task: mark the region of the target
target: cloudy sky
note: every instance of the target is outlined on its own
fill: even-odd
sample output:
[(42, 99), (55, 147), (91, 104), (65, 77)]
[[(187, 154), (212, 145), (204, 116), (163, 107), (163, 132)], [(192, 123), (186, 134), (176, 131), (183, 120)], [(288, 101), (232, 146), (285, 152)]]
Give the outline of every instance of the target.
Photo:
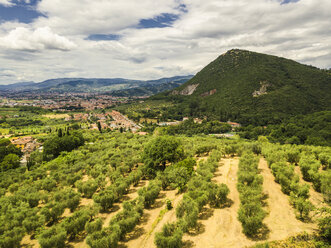
[(66, 77), (119, 77), (139, 79), (150, 79), (178, 75), (194, 74), (219, 55), (234, 47), (286, 57), (322, 68), (331, 68), (331, 0), (122, 0), (0, 0), (0, 84), (5, 84), (24, 81), (40, 81), (51, 78)]

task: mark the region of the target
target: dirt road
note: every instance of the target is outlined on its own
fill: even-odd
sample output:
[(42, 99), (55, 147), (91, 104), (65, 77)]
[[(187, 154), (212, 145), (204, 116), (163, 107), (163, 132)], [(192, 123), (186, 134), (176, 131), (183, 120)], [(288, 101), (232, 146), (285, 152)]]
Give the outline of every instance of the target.
[(274, 176), (269, 168), (265, 159), (261, 157), (259, 165), (260, 172), (264, 179), (263, 188), (265, 193), (269, 196), (267, 200), (269, 215), (265, 218), (264, 222), (268, 227), (270, 231), (268, 238), (268, 240), (280, 240), (299, 233), (304, 231), (309, 232), (313, 232), (316, 225), (309, 223), (304, 223), (295, 218), (295, 211), (289, 202), (289, 197), (281, 191), (281, 186), (274, 181)]
[(309, 193), (310, 195), (309, 199), (315, 207), (319, 207), (318, 208), (322, 207), (326, 207), (329, 205), (324, 202), (323, 196), (322, 194), (315, 191), (313, 187), (312, 183), (304, 181), (302, 175), (301, 171), (299, 166), (296, 166), (295, 169), (296, 174), (299, 175), (300, 181), (300, 183), (305, 183), (311, 186), (310, 187)]
[[(165, 223), (169, 222), (176, 221), (175, 209), (182, 198), (182, 194), (176, 194), (177, 190), (172, 190), (170, 191), (161, 191), (159, 198), (151, 209), (145, 209), (144, 212), (141, 223), (136, 227), (134, 232), (129, 235), (125, 243), (122, 244), (128, 247), (133, 247), (137, 248), (139, 247), (150, 248), (155, 247), (154, 240), (155, 233), (160, 231)], [(173, 209), (167, 212), (161, 216), (159, 215), (165, 208), (165, 199), (169, 199), (172, 201)], [(160, 216), (160, 219), (159, 221), (156, 219)]]
[(213, 213), (211, 217), (199, 221), (202, 225), (203, 230), (200, 235), (192, 236), (185, 234), (183, 239), (188, 243), (190, 247), (226, 248), (231, 247), (237, 248), (252, 245), (254, 244), (254, 242), (246, 238), (242, 231), (241, 223), (237, 220), (237, 214), (240, 202), (239, 198), (239, 194), (236, 188), (238, 166), (239, 158), (227, 158), (222, 160), (213, 180), (217, 183), (226, 183), (230, 190), (228, 198), (232, 201), (232, 206), (221, 209), (213, 209)]

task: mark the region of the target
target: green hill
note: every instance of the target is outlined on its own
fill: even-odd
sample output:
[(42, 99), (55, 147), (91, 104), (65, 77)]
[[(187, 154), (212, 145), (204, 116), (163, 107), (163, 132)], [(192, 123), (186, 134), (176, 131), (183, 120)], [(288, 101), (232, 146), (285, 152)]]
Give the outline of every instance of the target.
[(215, 119), (226, 120), (235, 120), (244, 124), (262, 125), (274, 123), (279, 123), (285, 119), (300, 114), (307, 114), (331, 109), (331, 76), (330, 71), (320, 69), (283, 58), (244, 50), (233, 49), (220, 56), (204, 68), (189, 81), (174, 90), (154, 96), (152, 99), (165, 99), (175, 104), (163, 114), (173, 117), (188, 116), (207, 116)]

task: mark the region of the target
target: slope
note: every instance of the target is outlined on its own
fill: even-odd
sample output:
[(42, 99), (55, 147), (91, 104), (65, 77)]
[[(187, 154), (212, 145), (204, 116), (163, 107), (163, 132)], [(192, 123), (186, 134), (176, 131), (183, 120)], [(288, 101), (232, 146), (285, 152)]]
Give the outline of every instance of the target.
[(169, 111), (195, 116), (212, 116), (226, 120), (230, 119), (240, 121), (241, 123), (250, 122), (256, 122), (261, 125), (269, 123), (276, 123), (280, 120), (294, 115), (312, 113), (318, 111), (329, 110), (331, 105), (331, 75), (329, 71), (301, 64), (291, 60), (274, 56), (243, 50), (233, 49), (222, 55), (205, 67), (190, 80), (176, 90), (171, 91), (155, 96), (156, 99), (163, 98), (179, 103), (174, 109)]

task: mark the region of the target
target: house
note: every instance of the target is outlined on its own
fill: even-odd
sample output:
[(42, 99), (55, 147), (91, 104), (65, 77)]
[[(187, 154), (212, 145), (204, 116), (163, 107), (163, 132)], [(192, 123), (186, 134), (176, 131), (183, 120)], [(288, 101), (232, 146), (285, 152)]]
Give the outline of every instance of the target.
[(14, 144), (16, 147), (22, 149), (20, 150), (24, 150), (27, 144), (33, 141), (33, 138), (29, 136), (25, 137), (16, 137), (11, 140), (12, 144)]
[(229, 121), (227, 122), (230, 126), (231, 124), (232, 129), (233, 128), (241, 127), (241, 124), (234, 122)]

